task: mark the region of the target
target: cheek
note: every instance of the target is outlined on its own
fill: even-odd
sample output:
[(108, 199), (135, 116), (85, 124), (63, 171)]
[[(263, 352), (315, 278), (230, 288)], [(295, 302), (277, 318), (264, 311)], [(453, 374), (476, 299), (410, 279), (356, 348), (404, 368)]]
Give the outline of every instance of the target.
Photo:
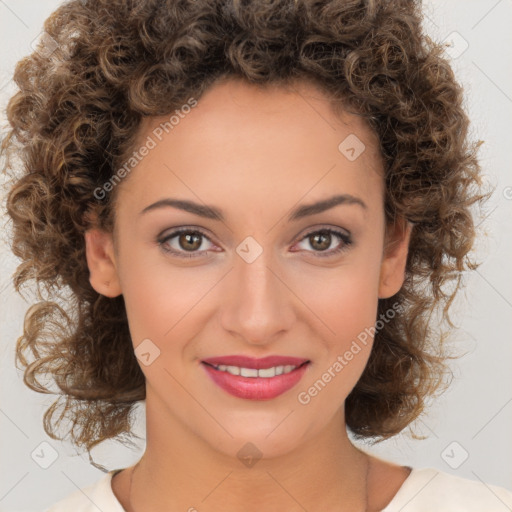
[(313, 314), (323, 322), (326, 334), (326, 339), (337, 339), (336, 343), (349, 340), (353, 336), (357, 336), (364, 328), (373, 325), (376, 320), (378, 301), (378, 288), (380, 261), (375, 255), (377, 251), (372, 252), (362, 250), (349, 256), (337, 267), (327, 269), (304, 271), (298, 279), (297, 287), (299, 296), (305, 298), (305, 302)]
[(340, 376), (332, 387), (332, 391), (338, 397), (347, 395), (358, 380), (367, 362), (371, 350), (373, 339), (373, 327), (376, 320), (378, 301), (374, 284), (367, 274), (359, 275), (359, 272), (351, 271), (338, 283), (331, 280), (321, 293), (316, 295), (318, 301), (323, 297), (322, 304), (318, 303), (314, 306), (329, 329), (327, 335), (323, 337), (323, 347), (324, 355), (319, 358), (318, 372), (322, 374), (322, 380), (329, 379), (325, 372), (329, 372)]
[(182, 268), (173, 268), (161, 258), (157, 261), (147, 254), (156, 252), (134, 248), (122, 262), (120, 273), (121, 285), (133, 342), (136, 347), (145, 338), (153, 339), (160, 345), (174, 331), (174, 327), (198, 299), (198, 285), (187, 278), (191, 275)]
[(317, 357), (310, 376), (301, 387), (297, 398), (300, 404), (311, 406), (310, 413), (324, 418), (334, 415), (358, 381), (368, 361), (373, 343), (374, 328), (377, 317), (378, 299), (376, 282), (379, 274), (368, 261), (364, 262), (359, 260), (357, 264), (349, 265), (340, 268), (326, 279), (316, 281), (316, 285), (310, 291), (308, 305), (315, 315), (321, 319), (320, 327), (324, 335), (319, 339), (315, 350)]

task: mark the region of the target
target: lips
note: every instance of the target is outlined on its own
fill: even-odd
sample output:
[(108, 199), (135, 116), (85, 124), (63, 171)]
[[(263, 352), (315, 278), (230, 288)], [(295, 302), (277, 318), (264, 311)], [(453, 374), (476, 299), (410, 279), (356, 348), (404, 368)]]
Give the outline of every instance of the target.
[[(251, 400), (269, 400), (275, 398), (296, 386), (308, 369), (310, 361), (306, 359), (288, 356), (270, 356), (263, 358), (253, 358), (245, 356), (234, 355), (209, 358), (202, 361), (202, 367), (214, 383), (228, 393), (236, 397)], [(275, 375), (261, 375), (262, 371), (273, 367)], [(242, 375), (251, 371), (256, 371), (257, 375)], [(279, 368), (281, 373), (276, 374)]]
[(239, 355), (231, 355), (227, 356), (222, 356), (205, 359), (201, 362), (214, 366), (224, 365), (229, 366), (235, 366), (254, 369), (265, 369), (280, 366), (292, 365), (293, 366), (300, 366), (309, 361), (308, 359), (286, 356), (282, 356), (276, 355), (263, 358), (255, 358)]

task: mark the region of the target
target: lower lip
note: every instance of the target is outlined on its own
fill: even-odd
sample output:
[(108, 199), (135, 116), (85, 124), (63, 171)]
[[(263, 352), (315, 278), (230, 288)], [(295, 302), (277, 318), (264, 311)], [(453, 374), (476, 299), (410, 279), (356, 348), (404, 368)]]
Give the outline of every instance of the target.
[(274, 377), (266, 378), (256, 377), (252, 378), (233, 375), (227, 372), (221, 371), (207, 364), (202, 364), (210, 378), (220, 387), (232, 395), (241, 398), (252, 400), (268, 400), (276, 397), (284, 393), (296, 385), (300, 380), (306, 371), (309, 364), (309, 362), (286, 374), (282, 374)]

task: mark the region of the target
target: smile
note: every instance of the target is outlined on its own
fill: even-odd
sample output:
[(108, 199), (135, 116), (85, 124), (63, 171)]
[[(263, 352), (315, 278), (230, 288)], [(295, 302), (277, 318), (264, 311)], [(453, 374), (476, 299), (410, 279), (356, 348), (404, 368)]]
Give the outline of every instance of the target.
[(271, 378), (280, 375), (289, 373), (298, 367), (297, 366), (291, 365), (280, 366), (276, 366), (264, 369), (258, 369), (241, 367), (237, 366), (227, 365), (219, 365), (217, 366), (213, 365), (217, 370), (229, 373), (232, 375), (241, 375), (242, 377), (255, 378), (259, 377), (264, 378)]
[(297, 385), (304, 375), (310, 365), (310, 361), (307, 361), (298, 366), (292, 365), (280, 365), (268, 368), (259, 369), (242, 367), (231, 365), (220, 365), (216, 366), (203, 361), (201, 365), (212, 380), (219, 388), (233, 396), (249, 400), (270, 400), (284, 393)]

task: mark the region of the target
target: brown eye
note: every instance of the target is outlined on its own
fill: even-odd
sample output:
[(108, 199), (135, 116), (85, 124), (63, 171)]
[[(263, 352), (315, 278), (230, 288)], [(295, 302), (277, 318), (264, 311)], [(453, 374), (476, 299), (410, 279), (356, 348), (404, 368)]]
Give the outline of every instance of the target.
[[(350, 235), (334, 229), (326, 228), (308, 233), (301, 239), (300, 244), (305, 242), (314, 250), (306, 250), (306, 252), (311, 252), (317, 256), (322, 257), (326, 257), (333, 256), (349, 249), (353, 242)], [(335, 249), (328, 250), (336, 239), (340, 241)]]
[(187, 228), (181, 228), (173, 231), (167, 235), (159, 238), (157, 241), (163, 251), (172, 255), (175, 256), (188, 258), (206, 255), (208, 251), (208, 245), (206, 242), (206, 249), (202, 250), (199, 250), (205, 241), (211, 242), (207, 236), (199, 230)]
[(309, 241), (310, 239), (311, 246), (320, 251), (324, 251), (330, 247), (332, 236), (326, 231), (322, 231), (308, 235)]
[(178, 243), (180, 247), (188, 251), (193, 251), (198, 249), (201, 245), (202, 239), (201, 241), (202, 235), (195, 233), (190, 233), (186, 232), (188, 233), (183, 233), (179, 235), (178, 239)]

